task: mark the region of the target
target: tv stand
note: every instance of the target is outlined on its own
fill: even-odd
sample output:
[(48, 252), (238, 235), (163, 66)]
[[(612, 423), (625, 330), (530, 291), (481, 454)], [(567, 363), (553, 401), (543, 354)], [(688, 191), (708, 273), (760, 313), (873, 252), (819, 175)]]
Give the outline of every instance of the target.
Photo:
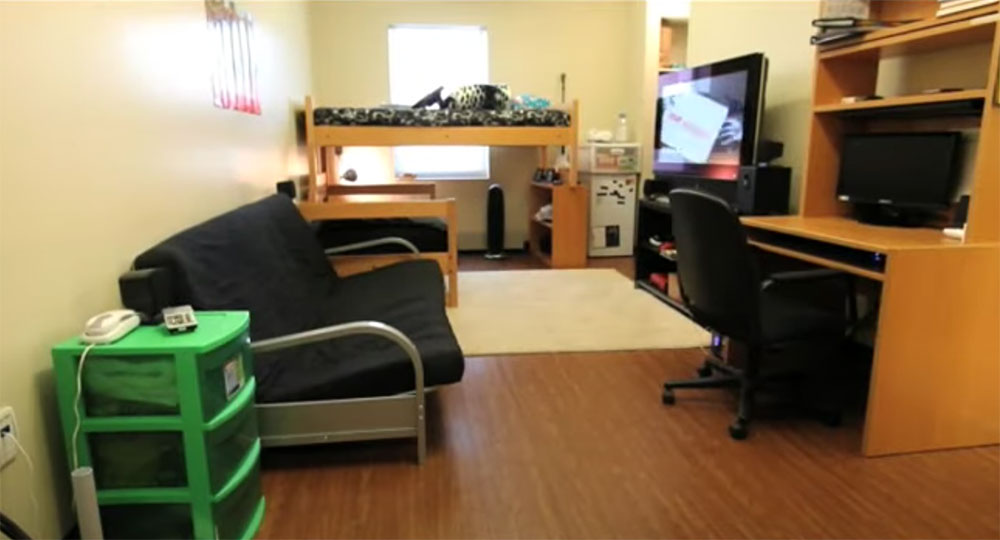
[(887, 205), (875, 204), (859, 204), (854, 205), (853, 214), (855, 219), (860, 223), (878, 226), (913, 228), (927, 226), (930, 216), (926, 211), (917, 209), (895, 207)]

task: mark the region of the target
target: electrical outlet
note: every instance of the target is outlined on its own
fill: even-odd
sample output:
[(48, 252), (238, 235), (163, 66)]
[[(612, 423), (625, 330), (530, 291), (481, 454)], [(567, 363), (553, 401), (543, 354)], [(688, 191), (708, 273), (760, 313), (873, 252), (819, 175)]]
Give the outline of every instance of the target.
[(16, 458), (18, 450), (14, 441), (8, 435), (17, 435), (15, 431), (13, 409), (8, 406), (0, 407), (0, 468), (4, 467)]

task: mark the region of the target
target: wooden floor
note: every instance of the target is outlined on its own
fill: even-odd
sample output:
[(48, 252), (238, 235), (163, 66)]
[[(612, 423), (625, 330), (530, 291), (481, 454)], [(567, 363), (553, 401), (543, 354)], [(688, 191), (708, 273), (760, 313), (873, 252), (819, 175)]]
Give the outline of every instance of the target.
[[(665, 379), (691, 376), (702, 355), (694, 350), (617, 353), (556, 354), (469, 358), (463, 382), (440, 390), (428, 401), (430, 451), (424, 467), (413, 465), (414, 443), (405, 440), (266, 450), (263, 479), (268, 508), (260, 538), (1000, 538), (1000, 461), (996, 447), (866, 459), (859, 456), (860, 430), (856, 420), (836, 429), (795, 416), (759, 420), (747, 442), (730, 441), (725, 429), (732, 417), (732, 397), (723, 391), (679, 391), (677, 405), (667, 408), (659, 402), (660, 384)], [(485, 269), (495, 265), (463, 256), (462, 270)], [(502, 264), (507, 268), (533, 267), (524, 257), (516, 257)], [(600, 263), (630, 274), (628, 261), (606, 260)]]

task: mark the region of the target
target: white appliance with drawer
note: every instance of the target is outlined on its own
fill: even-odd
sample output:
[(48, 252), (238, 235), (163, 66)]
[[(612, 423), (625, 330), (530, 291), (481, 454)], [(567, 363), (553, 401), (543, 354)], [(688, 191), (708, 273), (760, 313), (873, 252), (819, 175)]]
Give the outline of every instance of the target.
[(581, 173), (580, 178), (588, 187), (590, 195), (589, 208), (589, 238), (588, 255), (592, 257), (613, 256), (629, 256), (633, 255), (636, 194), (638, 187), (638, 174), (603, 174)]
[(638, 143), (591, 143), (580, 147), (580, 179), (589, 187), (589, 236), (588, 255), (592, 257), (613, 256), (629, 256), (633, 255), (636, 199), (639, 184), (640, 148)]

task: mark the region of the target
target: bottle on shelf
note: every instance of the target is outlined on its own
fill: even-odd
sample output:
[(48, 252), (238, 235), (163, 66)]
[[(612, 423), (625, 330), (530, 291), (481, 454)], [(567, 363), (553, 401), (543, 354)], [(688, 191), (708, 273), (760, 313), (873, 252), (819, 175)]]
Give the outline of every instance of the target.
[(622, 112), (618, 116), (618, 120), (615, 133), (614, 142), (627, 142), (629, 133), (628, 124), (626, 113)]

